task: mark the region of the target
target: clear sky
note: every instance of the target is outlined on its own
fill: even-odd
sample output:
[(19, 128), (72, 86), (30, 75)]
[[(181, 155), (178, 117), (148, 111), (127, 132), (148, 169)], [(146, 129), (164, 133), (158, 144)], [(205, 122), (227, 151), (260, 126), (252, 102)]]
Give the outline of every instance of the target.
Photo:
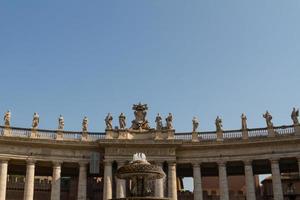
[(104, 131), (104, 117), (110, 111), (113, 115), (117, 126), (117, 116), (122, 112), (126, 113), (128, 126), (133, 118), (131, 107), (133, 103), (143, 102), (149, 105), (148, 119), (153, 127), (156, 113), (160, 112), (164, 117), (171, 111), (174, 116), (174, 125), (177, 131), (191, 131), (191, 118), (196, 115), (200, 120), (200, 130), (214, 130), (214, 121), (217, 115), (222, 116), (224, 129), (240, 129), (240, 116), (243, 111), (248, 115), (248, 127), (261, 127), (266, 125), (261, 114), (268, 109), (272, 113), (275, 125), (291, 124), (290, 113), (293, 106), (300, 107), (299, 77), (300, 73), (300, 0), (253, 0), (249, 1), (233, 0), (220, 1), (212, 0), (116, 0), (98, 1), (94, 0), (84, 1), (75, 0), (69, 1), (53, 0), (49, 1), (31, 0), (22, 1), (2, 0), (0, 4), (0, 71), (1, 77), (0, 114), (10, 109), (12, 113), (12, 122), (13, 126), (31, 127), (33, 111), (40, 113), (40, 128), (57, 129), (57, 118), (61, 113), (65, 119), (65, 129), (80, 130), (82, 118), (86, 115), (90, 118), (90, 131)]

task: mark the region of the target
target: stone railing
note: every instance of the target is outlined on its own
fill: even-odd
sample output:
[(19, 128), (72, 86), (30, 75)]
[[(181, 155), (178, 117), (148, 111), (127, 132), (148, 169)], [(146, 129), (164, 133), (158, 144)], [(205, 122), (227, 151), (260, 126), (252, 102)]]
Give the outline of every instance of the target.
[(19, 137), (28, 138), (42, 139), (59, 140), (89, 140), (94, 141), (100, 139), (104, 139), (105, 137), (105, 133), (97, 132), (85, 132), (87, 133), (81, 132), (72, 131), (56, 130), (35, 129), (22, 128), (14, 127), (8, 127), (0, 126), (0, 132), (1, 136)]
[[(177, 140), (198, 142), (205, 141), (217, 141), (238, 140), (249, 139), (253, 138), (274, 137), (279, 137), (289, 135), (300, 135), (300, 126), (292, 125), (287, 126), (280, 126), (269, 128), (260, 128), (232, 130), (222, 130), (218, 132), (214, 131), (204, 132), (197, 132), (175, 133), (174, 137), (166, 139), (173, 139)], [(11, 127), (0, 126), (0, 135), (5, 136), (25, 138), (43, 139), (54, 140), (93, 141), (107, 139), (107, 133), (101, 132), (88, 132), (72, 131), (56, 130), (34, 129), (25, 128)], [(153, 138), (157, 140), (157, 137)]]
[(202, 141), (215, 141), (234, 140), (238, 140), (255, 138), (272, 137), (277, 137), (289, 135), (300, 135), (300, 126), (290, 125), (288, 126), (281, 126), (270, 128), (257, 128), (249, 129), (241, 130), (243, 129), (235, 130), (227, 130), (219, 132), (214, 131), (206, 132), (196, 132), (190, 133), (192, 132), (180, 133), (175, 133), (175, 139), (187, 141), (195, 141), (193, 142)]

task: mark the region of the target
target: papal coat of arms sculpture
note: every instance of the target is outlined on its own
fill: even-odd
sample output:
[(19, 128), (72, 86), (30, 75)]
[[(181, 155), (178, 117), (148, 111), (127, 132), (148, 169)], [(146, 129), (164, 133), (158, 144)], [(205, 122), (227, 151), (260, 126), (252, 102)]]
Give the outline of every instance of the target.
[(109, 139), (157, 139), (155, 140), (164, 139), (174, 139), (174, 134), (175, 130), (173, 128), (173, 117), (170, 112), (166, 120), (166, 126), (163, 126), (162, 119), (159, 113), (155, 120), (156, 128), (151, 128), (147, 119), (147, 114), (148, 108), (147, 104), (138, 103), (133, 105), (132, 108), (134, 112), (135, 119), (132, 120), (130, 128), (126, 128), (126, 117), (124, 113), (119, 114), (119, 126), (115, 126), (113, 129), (113, 117), (109, 112), (105, 119), (106, 129), (106, 138)]

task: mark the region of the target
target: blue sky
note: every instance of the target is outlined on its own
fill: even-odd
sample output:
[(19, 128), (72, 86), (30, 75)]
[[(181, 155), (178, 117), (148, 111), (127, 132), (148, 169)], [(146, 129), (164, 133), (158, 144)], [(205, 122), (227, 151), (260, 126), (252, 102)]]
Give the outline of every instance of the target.
[(1, 78), (0, 113), (4, 113), (9, 108), (12, 112), (12, 122), (14, 126), (30, 127), (33, 113), (38, 112), (41, 118), (39, 128), (56, 129), (59, 113), (65, 117), (65, 129), (80, 130), (82, 118), (86, 115), (90, 118), (90, 131), (104, 131), (104, 116), (110, 111), (113, 115), (117, 126), (117, 116), (122, 112), (126, 113), (128, 125), (133, 118), (131, 105), (140, 101), (149, 104), (148, 118), (153, 127), (157, 111), (165, 116), (171, 111), (174, 116), (174, 125), (177, 131), (191, 131), (191, 118), (196, 115), (200, 120), (200, 130), (214, 130), (214, 121), (217, 115), (222, 116), (224, 129), (240, 129), (240, 116), (243, 111), (247, 114), (249, 128), (266, 126), (261, 114), (268, 109), (273, 115), (275, 125), (291, 124), (290, 113), (293, 106), (300, 107), (299, 79), (300, 71), (300, 1), (258, 0), (245, 1), (235, 0), (222, 1), (210, 0), (191, 0), (187, 1), (167, 0), (157, 0), (69, 1), (0, 1), (0, 69)]

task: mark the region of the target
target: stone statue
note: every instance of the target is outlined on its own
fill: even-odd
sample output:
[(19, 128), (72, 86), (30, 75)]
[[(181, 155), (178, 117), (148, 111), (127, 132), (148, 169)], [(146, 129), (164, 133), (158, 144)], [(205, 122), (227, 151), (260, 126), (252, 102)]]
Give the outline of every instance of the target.
[(136, 130), (149, 130), (150, 128), (148, 120), (146, 119), (147, 111), (148, 109), (147, 104), (143, 104), (139, 103), (140, 104), (134, 104), (132, 108), (134, 110), (135, 120), (132, 121), (132, 124), (131, 129)]
[(216, 129), (217, 132), (219, 132), (223, 131), (222, 126), (222, 120), (218, 115), (215, 121)]
[(35, 112), (33, 116), (32, 127), (33, 129), (37, 129), (39, 124), (39, 117), (38, 113)]
[(299, 119), (298, 121), (299, 113), (299, 109), (296, 109), (294, 106), (292, 113), (291, 112), (291, 117), (293, 121), (294, 126), (295, 125), (299, 125)]
[(199, 120), (195, 117), (194, 116), (192, 120), (193, 128), (193, 132), (196, 132), (199, 125)]
[(173, 117), (171, 113), (169, 113), (168, 117), (166, 119), (166, 128), (170, 130), (171, 129), (173, 129)]
[(119, 117), (119, 125), (120, 129), (125, 129), (126, 127), (126, 115), (125, 117), (124, 113), (121, 113)]
[(4, 124), (7, 128), (8, 127), (10, 126), (11, 112), (9, 110), (5, 113), (4, 118)]
[(241, 116), (242, 126), (242, 130), (247, 130), (247, 118), (245, 114), (243, 112)]
[(159, 113), (158, 113), (155, 120), (156, 126), (156, 128), (157, 130), (161, 130), (163, 128), (162, 119), (162, 118)]
[(113, 123), (112, 125), (113, 118), (111, 114), (109, 113), (108, 113), (105, 119), (106, 127), (106, 129), (110, 130), (113, 129)]
[(271, 120), (272, 120), (272, 116), (271, 115), (267, 110), (265, 114), (263, 114), (264, 119), (265, 118), (267, 126), (267, 128), (273, 128), (273, 124)]
[(62, 115), (60, 115), (58, 119), (58, 128), (59, 130), (63, 130), (64, 128), (64, 119)]
[(82, 130), (83, 132), (87, 132), (88, 130), (88, 118), (85, 116), (83, 119), (82, 126)]

